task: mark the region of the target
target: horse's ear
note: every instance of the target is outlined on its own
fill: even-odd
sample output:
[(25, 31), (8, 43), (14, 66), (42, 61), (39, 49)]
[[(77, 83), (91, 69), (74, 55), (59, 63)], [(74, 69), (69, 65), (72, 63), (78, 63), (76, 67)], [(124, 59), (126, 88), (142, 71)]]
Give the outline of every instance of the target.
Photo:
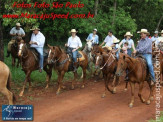
[(126, 57), (125, 58), (125, 54), (123, 57), (124, 61)]
[(52, 46), (52, 49), (55, 49), (55, 46)]
[(48, 44), (46, 45), (50, 48), (51, 48), (53, 47)]

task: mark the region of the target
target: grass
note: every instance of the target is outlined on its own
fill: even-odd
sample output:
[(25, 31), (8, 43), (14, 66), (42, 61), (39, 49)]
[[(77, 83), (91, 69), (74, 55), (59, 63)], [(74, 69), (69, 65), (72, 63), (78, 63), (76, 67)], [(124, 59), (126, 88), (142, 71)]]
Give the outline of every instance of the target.
[[(12, 63), (11, 56), (8, 58), (6, 58), (7, 52), (7, 42), (4, 47), (5, 59), (5, 61), (4, 61), (9, 67), (11, 71), (12, 75), (12, 81), (17, 84), (20, 85), (22, 85), (22, 83), (25, 79), (25, 74), (21, 69), (21, 67), (17, 68), (18, 67), (12, 67)], [(40, 84), (40, 85), (45, 82), (46, 78), (46, 73), (44, 70), (41, 74), (38, 70), (34, 71), (33, 71), (31, 75), (31, 80), (32, 82)], [(69, 73), (66, 73), (64, 77), (64, 81), (73, 79), (73, 73), (71, 72), (67, 72)], [(47, 42), (51, 45), (55, 45), (60, 46), (63, 48), (63, 47), (65, 43), (66, 42), (61, 41), (59, 42)], [(56, 72), (54, 69), (53, 72), (51, 80), (52, 81), (56, 82), (57, 81), (57, 77), (58, 77)], [(78, 70), (78, 75), (81, 76), (82, 71), (80, 67)]]
[(150, 122), (163, 122), (163, 112), (162, 110), (159, 121), (154, 120), (152, 119), (148, 121)]

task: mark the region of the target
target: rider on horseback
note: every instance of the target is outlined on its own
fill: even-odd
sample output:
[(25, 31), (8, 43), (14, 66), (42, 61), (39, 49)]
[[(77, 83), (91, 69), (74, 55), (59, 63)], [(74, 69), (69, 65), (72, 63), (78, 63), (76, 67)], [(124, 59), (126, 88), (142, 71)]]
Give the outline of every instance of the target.
[(99, 36), (95, 33), (97, 33), (97, 29), (94, 29), (92, 34), (91, 32), (87, 38), (87, 40), (93, 40), (92, 45), (97, 44), (99, 44)]
[(77, 63), (78, 49), (82, 47), (82, 44), (80, 38), (76, 35), (77, 31), (74, 29), (72, 29), (71, 32), (72, 36), (68, 38), (68, 43), (64, 45), (68, 47), (68, 51), (69, 49), (72, 54), (74, 66), (74, 73), (77, 69)]
[(29, 29), (33, 31), (31, 38), (31, 41), (29, 43), (31, 46), (32, 47), (36, 49), (40, 56), (39, 66), (40, 66), (39, 72), (42, 72), (44, 59), (43, 54), (43, 49), (45, 41), (45, 36), (38, 30), (41, 30), (37, 27), (33, 27), (32, 29)]
[(16, 27), (13, 27), (10, 32), (10, 34), (12, 37), (11, 41), (8, 43), (7, 56), (5, 57), (9, 57), (11, 52), (11, 45), (14, 44), (17, 36), (24, 37), (25, 36), (25, 32), (24, 31), (20, 26), (21, 26), (20, 23), (16, 23)]
[(155, 75), (153, 66), (152, 61), (152, 40), (147, 37), (147, 34), (150, 33), (146, 30), (148, 29), (141, 29), (141, 31), (136, 32), (139, 33), (140, 33), (141, 37), (141, 38), (137, 46), (135, 51), (134, 52), (134, 53), (138, 53), (137, 52), (143, 56), (146, 60), (150, 75), (151, 75), (151, 85), (154, 85), (155, 81), (156, 83), (155, 79)]

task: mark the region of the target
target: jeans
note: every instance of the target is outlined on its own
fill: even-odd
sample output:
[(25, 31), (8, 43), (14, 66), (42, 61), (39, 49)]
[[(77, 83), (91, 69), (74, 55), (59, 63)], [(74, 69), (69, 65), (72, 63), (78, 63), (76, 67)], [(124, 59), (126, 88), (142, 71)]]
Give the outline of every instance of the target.
[(35, 48), (38, 52), (40, 56), (40, 58), (39, 65), (42, 70), (43, 68), (43, 64), (44, 60), (43, 53), (43, 48), (41, 47), (35, 47)]
[(77, 62), (77, 57), (78, 51), (74, 51), (73, 53), (72, 51), (73, 61), (73, 62)]
[(116, 54), (116, 58), (119, 59), (119, 53), (121, 52), (117, 51)]
[(152, 54), (143, 54), (143, 57), (146, 59), (148, 68), (149, 70), (149, 72), (151, 76), (153, 81), (155, 81), (155, 75), (153, 66), (152, 61)]
[(131, 49), (127, 49), (127, 53), (131, 58), (131, 53), (132, 53)]

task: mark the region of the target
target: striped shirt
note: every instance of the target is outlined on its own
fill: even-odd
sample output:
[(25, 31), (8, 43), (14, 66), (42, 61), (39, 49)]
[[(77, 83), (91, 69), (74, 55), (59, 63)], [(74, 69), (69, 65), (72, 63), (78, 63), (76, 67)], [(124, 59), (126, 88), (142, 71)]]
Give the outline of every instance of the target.
[(138, 44), (136, 48), (137, 52), (143, 54), (153, 53), (152, 52), (152, 40), (147, 37), (145, 39), (141, 39)]

